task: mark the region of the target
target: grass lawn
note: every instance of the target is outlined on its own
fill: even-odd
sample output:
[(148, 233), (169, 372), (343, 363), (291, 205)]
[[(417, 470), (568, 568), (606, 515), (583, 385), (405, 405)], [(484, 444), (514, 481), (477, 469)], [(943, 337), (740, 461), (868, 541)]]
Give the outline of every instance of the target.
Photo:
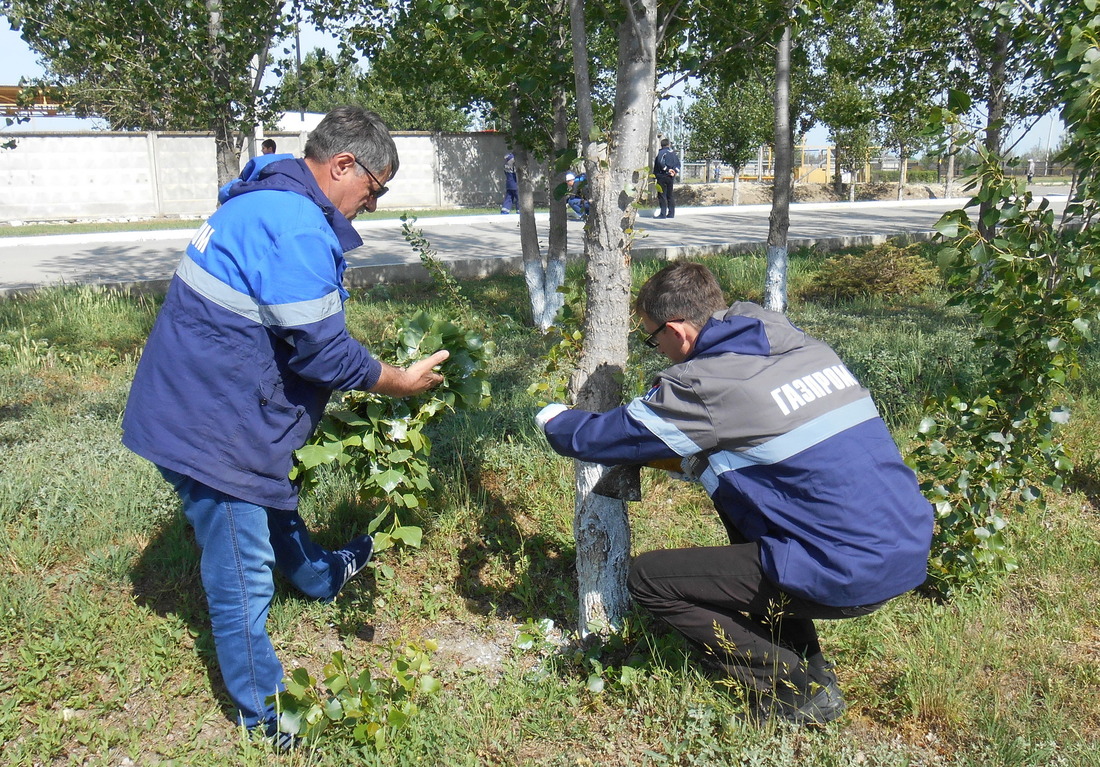
[[(134, 366), (159, 305), (157, 299), (87, 288), (60, 288), (0, 300), (0, 526), (0, 764), (560, 765), (971, 765), (1100, 766), (1100, 518), (1097, 513), (1100, 484), (1100, 357), (1094, 354), (1070, 394), (1075, 416), (1061, 433), (1078, 465), (1067, 489), (1050, 497), (1047, 508), (1012, 517), (1010, 531), (1021, 568), (945, 605), (907, 594), (868, 617), (820, 625), (850, 707), (849, 713), (824, 729), (743, 723), (741, 696), (699, 665), (680, 639), (641, 613), (632, 615), (624, 634), (601, 645), (581, 646), (576, 641), (572, 463), (551, 453), (532, 421), (538, 405), (527, 391), (551, 342), (527, 326), (523, 278), (505, 277), (461, 284), (474, 306), (476, 326), (495, 342), (492, 405), (485, 411), (452, 417), (432, 431), (436, 494), (421, 519), (423, 546), (381, 553), (394, 576), (368, 569), (331, 604), (314, 604), (281, 584), (268, 625), (287, 671), (301, 666), (316, 678), (337, 650), (354, 670), (383, 675), (404, 647), (436, 641), (432, 672), (443, 685), (382, 754), (331, 733), (314, 749), (279, 756), (236, 730), (216, 666), (193, 540), (166, 482), (119, 443), (119, 424)], [(925, 397), (976, 376), (970, 321), (935, 291), (909, 299), (818, 305), (796, 299), (818, 261), (797, 253), (791, 261), (792, 320), (831, 343), (874, 394), (900, 445), (910, 440)], [(653, 472), (644, 476), (644, 501), (630, 506), (634, 550), (721, 543), (722, 530), (702, 491)], [(347, 308), (352, 332), (369, 342), (385, 338), (415, 309), (451, 314), (431, 285), (385, 285), (354, 294)], [(348, 478), (331, 472), (301, 508), (324, 545), (339, 546), (370, 520)], [(764, 259), (748, 256), (707, 259), (733, 297), (759, 298)], [(635, 391), (661, 361), (634, 341), (636, 360), (627, 382)], [(639, 283), (660, 265), (636, 265)]]

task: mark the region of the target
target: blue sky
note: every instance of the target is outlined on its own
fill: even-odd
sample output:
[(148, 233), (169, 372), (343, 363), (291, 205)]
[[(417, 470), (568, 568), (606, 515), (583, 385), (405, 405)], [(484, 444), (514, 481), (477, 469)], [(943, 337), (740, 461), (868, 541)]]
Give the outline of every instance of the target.
[[(16, 85), (21, 77), (34, 77), (42, 74), (43, 70), (37, 63), (36, 58), (18, 34), (12, 29), (6, 17), (0, 17), (0, 85)], [(1030, 150), (1046, 148), (1049, 140), (1051, 146), (1057, 146), (1063, 129), (1061, 121), (1055, 116), (1048, 115), (1037, 122), (1016, 146), (1017, 155), (1022, 155)], [(317, 47), (331, 47), (332, 38), (319, 30), (305, 27), (300, 35), (303, 53)], [(817, 146), (828, 144), (828, 135), (826, 130), (818, 126), (811, 130), (807, 136), (807, 144)], [(1011, 134), (1010, 142), (1023, 133), (1024, 126), (1018, 126)]]

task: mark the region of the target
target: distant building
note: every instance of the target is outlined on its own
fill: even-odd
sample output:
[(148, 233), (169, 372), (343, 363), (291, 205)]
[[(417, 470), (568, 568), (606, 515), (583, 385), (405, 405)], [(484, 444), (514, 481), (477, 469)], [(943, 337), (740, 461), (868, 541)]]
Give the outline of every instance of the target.
[(108, 129), (107, 121), (99, 118), (81, 118), (61, 113), (58, 101), (47, 92), (42, 92), (36, 95), (31, 106), (20, 106), (19, 97), (23, 87), (16, 85), (0, 85), (0, 133), (31, 132), (66, 132)]

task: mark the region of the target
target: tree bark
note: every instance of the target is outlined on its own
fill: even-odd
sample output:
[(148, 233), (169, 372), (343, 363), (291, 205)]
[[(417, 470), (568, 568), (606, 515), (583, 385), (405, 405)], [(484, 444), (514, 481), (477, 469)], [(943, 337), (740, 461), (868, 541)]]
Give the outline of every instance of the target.
[[(513, 148), (514, 159), (518, 185), (520, 242), (525, 281), (528, 291), (532, 320), (532, 324), (544, 332), (548, 330), (560, 305), (555, 298), (561, 295), (557, 290), (560, 281), (554, 285), (548, 264), (544, 262), (539, 244), (534, 207), (534, 194), (529, 154), (526, 146), (517, 142)], [(510, 111), (513, 137), (520, 134), (521, 117), (519, 113), (517, 100), (513, 99)]]
[(952, 133), (947, 160), (944, 194), (945, 198), (950, 198), (953, 192), (953, 184), (954, 180), (956, 151), (954, 129), (952, 129)]
[[(999, 157), (1002, 149), (1002, 127), (1005, 106), (1006, 74), (1006, 66), (1009, 44), (1009, 32), (999, 25), (994, 36), (994, 47), (989, 64), (990, 70), (989, 91), (987, 99), (988, 114), (984, 145), (990, 156)], [(981, 200), (979, 207), (978, 230), (981, 236), (989, 242), (994, 238), (996, 223), (987, 223), (986, 215), (992, 210), (995, 204), (994, 200)]]
[(906, 144), (901, 144), (899, 148), (899, 180), (897, 192), (897, 200), (900, 201), (904, 199), (904, 189), (907, 183), (908, 164), (907, 149)]
[[(564, 302), (564, 296), (559, 289), (565, 281), (568, 239), (568, 225), (565, 199), (554, 200), (551, 193), (550, 205), (546, 279), (546, 311), (545, 324), (539, 326), (545, 331), (554, 321)], [(551, 138), (555, 157), (568, 149), (569, 143), (568, 129), (569, 125), (567, 95), (563, 90), (555, 95), (553, 102), (554, 119)], [(549, 174), (551, 190), (559, 183), (564, 183), (564, 177), (560, 174)]]
[(221, 94), (211, 110), (212, 116), (211, 127), (215, 143), (218, 183), (219, 187), (227, 183), (239, 174), (239, 162), (234, 132), (231, 122), (228, 95), (232, 92), (228, 69), (228, 55), (225, 43), (222, 19), (222, 0), (206, 0), (206, 7), (208, 15), (208, 32), (210, 41), (209, 60), (210, 71), (215, 93)]
[(791, 191), (791, 175), (793, 160), (793, 141), (791, 133), (789, 104), (791, 31), (789, 25), (783, 32), (776, 50), (776, 81), (774, 98), (775, 118), (775, 161), (772, 208), (769, 218), (769, 232), (767, 244), (767, 268), (765, 280), (765, 308), (784, 313), (787, 300), (787, 277), (789, 214)]
[[(656, 0), (623, 0), (624, 19), (620, 24), (615, 106), (611, 135), (606, 143), (595, 140), (583, 0), (570, 0), (578, 116), (592, 209), (585, 230), (587, 304), (584, 349), (570, 386), (578, 408), (602, 412), (622, 404), (621, 375), (626, 364), (631, 288), (630, 251), (636, 203), (646, 187), (649, 163), (649, 136), (655, 89), (657, 25)], [(577, 461), (575, 473), (576, 487), (574, 530), (576, 540), (581, 634), (617, 629), (629, 603), (626, 581), (629, 569), (630, 534), (625, 502), (594, 495), (590, 490), (607, 469), (598, 465)]]

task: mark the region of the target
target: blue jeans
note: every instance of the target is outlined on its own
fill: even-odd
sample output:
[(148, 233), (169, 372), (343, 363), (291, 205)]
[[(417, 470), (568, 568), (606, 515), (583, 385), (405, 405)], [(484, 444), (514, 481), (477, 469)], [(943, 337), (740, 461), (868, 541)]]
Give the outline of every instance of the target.
[(265, 628), (274, 593), (273, 573), (276, 568), (306, 595), (318, 599), (332, 599), (343, 584), (344, 560), (315, 544), (298, 512), (270, 509), (232, 497), (176, 472), (157, 467), (181, 499), (184, 514), (192, 526), (201, 549), (200, 576), (207, 597), (216, 652), (225, 685), (239, 712), (240, 723), (249, 728), (274, 724), (275, 706), (266, 704), (264, 699), (283, 689), (284, 671)]

